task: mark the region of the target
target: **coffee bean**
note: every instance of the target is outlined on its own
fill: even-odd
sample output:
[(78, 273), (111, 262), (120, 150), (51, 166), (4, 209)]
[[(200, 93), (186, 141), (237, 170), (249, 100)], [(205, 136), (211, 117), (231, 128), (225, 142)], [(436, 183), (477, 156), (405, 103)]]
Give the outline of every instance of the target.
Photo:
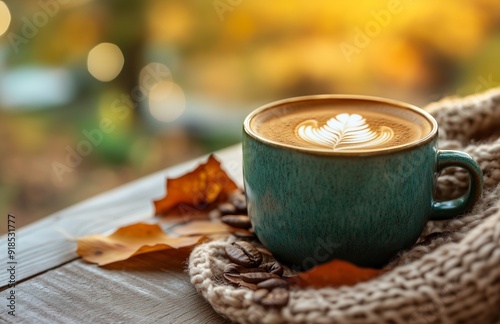
[(267, 289), (259, 289), (254, 292), (253, 296), (253, 300), (258, 303), (264, 306), (273, 307), (282, 307), (287, 305), (289, 300), (289, 293), (287, 289), (283, 288), (275, 288), (269, 292)]
[(231, 234), (233, 235), (240, 239), (247, 240), (252, 240), (256, 238), (256, 237), (253, 233), (241, 232), (235, 232)]
[(247, 273), (242, 273), (240, 274), (240, 278), (244, 281), (250, 283), (257, 284), (263, 281), (265, 281), (272, 278), (280, 278), (276, 275), (271, 273), (265, 272), (251, 272)]
[(284, 270), (280, 263), (279, 263), (276, 261), (272, 262), (269, 262), (261, 266), (262, 267), (268, 272), (276, 275), (280, 277), (284, 274), (283, 273)]
[(238, 274), (256, 272), (261, 272), (265, 271), (264, 269), (260, 267), (250, 268), (233, 263), (230, 263), (225, 266), (224, 271), (226, 273), (234, 273)]
[(234, 263), (230, 263), (225, 266), (224, 271), (224, 272), (231, 273), (239, 273), (237, 274), (256, 272), (266, 272), (265, 268), (262, 267), (262, 266), (251, 268), (243, 266)]
[(271, 290), (275, 288), (284, 288), (288, 289), (290, 287), (289, 286), (288, 282), (280, 278), (272, 278), (267, 280), (259, 282), (257, 285), (257, 289), (264, 289)]
[(239, 274), (228, 273), (224, 273), (223, 276), (226, 281), (234, 285), (239, 286), (240, 282), (244, 281), (241, 279)]
[(221, 213), (221, 215), (236, 214), (236, 208), (233, 204), (229, 203), (222, 203), (218, 205), (218, 209)]
[(240, 281), (239, 285), (237, 286), (247, 288), (254, 291), (257, 290), (257, 286), (254, 284), (243, 281)]
[(246, 198), (244, 194), (242, 193), (234, 193), (229, 196), (229, 202), (234, 205), (237, 210), (241, 212), (247, 210)]
[(231, 273), (238, 274), (240, 273), (243, 268), (244, 270), (244, 268), (238, 265), (233, 263), (228, 263), (224, 268), (224, 273)]
[(238, 228), (247, 229), (251, 228), (251, 223), (249, 217), (245, 215), (226, 215), (221, 217), (221, 221), (226, 224), (233, 227)]
[(223, 275), (227, 280), (228, 281), (232, 283), (238, 284), (242, 281), (241, 277), (241, 274), (245, 273), (254, 272), (260, 272), (259, 268), (248, 268), (232, 263), (228, 264), (224, 267)]
[(255, 268), (259, 266), (262, 262), (262, 254), (252, 245), (248, 242), (244, 241), (237, 241), (239, 242), (234, 242), (229, 245), (226, 245), (225, 249), (227, 257), (233, 262), (239, 265), (250, 268)]
[(239, 283), (243, 280), (240, 278), (240, 266), (239, 266), (235, 264), (227, 264), (224, 269), (223, 276), (228, 282), (233, 284), (239, 287)]
[(289, 285), (287, 281), (280, 278), (283, 274), (283, 268), (279, 262), (269, 262), (262, 265), (262, 255), (257, 248), (248, 242), (244, 241), (238, 241), (230, 244), (225, 247), (227, 257), (234, 262), (225, 266), (223, 274), (225, 280), (235, 286), (249, 289), (254, 291), (252, 299), (256, 302), (266, 307), (282, 307), (288, 305), (289, 295), (288, 289)]
[(262, 270), (258, 268), (248, 268), (232, 263), (226, 265), (224, 269), (223, 276), (226, 281), (234, 285), (234, 286), (247, 288), (253, 290), (257, 290), (256, 284), (249, 282), (247, 282), (242, 279), (242, 275), (249, 273), (262, 272)]

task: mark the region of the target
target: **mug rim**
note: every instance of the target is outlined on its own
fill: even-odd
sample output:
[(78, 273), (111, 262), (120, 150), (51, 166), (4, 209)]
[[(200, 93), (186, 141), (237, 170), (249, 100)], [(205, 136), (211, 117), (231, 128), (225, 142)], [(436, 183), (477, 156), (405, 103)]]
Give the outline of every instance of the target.
[[(266, 144), (305, 153), (309, 153), (319, 155), (340, 156), (359, 156), (378, 155), (402, 151), (422, 146), (432, 141), (436, 138), (438, 131), (438, 125), (436, 120), (426, 111), (414, 105), (401, 101), (373, 96), (358, 95), (338, 94), (323, 94), (319, 95), (311, 95), (294, 97), (271, 102), (261, 106), (248, 114), (243, 123), (243, 129), (245, 133), (256, 140)], [(431, 131), (424, 137), (416, 141), (386, 148), (371, 149), (352, 151), (329, 151), (324, 149), (303, 147), (277, 142), (259, 135), (251, 129), (250, 124), (251, 120), (257, 115), (266, 110), (283, 105), (310, 101), (323, 100), (330, 100), (336, 100), (340, 99), (345, 100), (356, 100), (369, 101), (377, 103), (382, 103), (390, 105), (394, 107), (411, 110), (423, 117), (432, 125)]]

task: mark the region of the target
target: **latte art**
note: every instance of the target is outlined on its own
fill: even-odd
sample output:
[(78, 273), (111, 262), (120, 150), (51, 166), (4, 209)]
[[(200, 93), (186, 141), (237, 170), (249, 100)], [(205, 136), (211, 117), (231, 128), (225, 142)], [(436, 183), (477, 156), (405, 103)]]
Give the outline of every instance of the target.
[(432, 120), (428, 118), (416, 108), (408, 107), (392, 102), (386, 102), (364, 98), (338, 98), (316, 97), (316, 100), (302, 99), (294, 99), (265, 107), (250, 114), (245, 121), (244, 129), (260, 140), (269, 142), (275, 145), (283, 145), (293, 149), (331, 154), (351, 154), (355, 153), (370, 154), (374, 152), (398, 150), (410, 144), (418, 142), (430, 136), (434, 127)]
[(394, 136), (394, 131), (390, 128), (386, 126), (381, 126), (376, 130), (372, 130), (364, 118), (358, 114), (354, 114), (342, 113), (328, 120), (325, 125), (318, 127), (318, 121), (313, 119), (302, 122), (296, 129), (296, 133), (298, 137), (307, 142), (329, 148), (335, 151), (375, 147), (383, 145), (391, 140)]

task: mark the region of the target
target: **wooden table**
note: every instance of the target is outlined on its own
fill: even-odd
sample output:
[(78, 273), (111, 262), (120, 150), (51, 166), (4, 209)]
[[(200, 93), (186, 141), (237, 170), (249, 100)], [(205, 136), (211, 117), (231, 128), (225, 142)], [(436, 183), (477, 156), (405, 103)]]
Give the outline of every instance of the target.
[[(151, 175), (68, 208), (27, 226), (15, 230), (15, 261), (9, 259), (7, 235), (2, 236), (0, 240), (0, 323), (191, 323), (226, 323), (195, 290), (189, 281), (189, 276), (181, 270), (185, 265), (185, 259), (181, 256), (168, 258), (160, 252), (135, 257), (133, 262), (120, 262), (104, 267), (86, 263), (75, 255), (76, 238), (84, 235), (109, 232), (121, 226), (151, 218), (154, 212), (152, 201), (165, 195), (165, 177), (177, 177), (195, 168), (198, 163), (206, 160), (206, 156)], [(237, 184), (242, 185), (242, 165), (241, 146), (237, 145), (214, 153), (225, 170)], [(15, 290), (15, 317), (10, 315), (8, 306), (11, 290)], [(15, 267), (15, 288), (8, 287), (11, 266)]]

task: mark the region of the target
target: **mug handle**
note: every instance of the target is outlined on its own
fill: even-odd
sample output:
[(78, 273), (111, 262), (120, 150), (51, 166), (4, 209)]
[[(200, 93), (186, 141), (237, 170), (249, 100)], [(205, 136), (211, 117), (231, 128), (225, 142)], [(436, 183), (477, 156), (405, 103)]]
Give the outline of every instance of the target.
[(433, 200), (430, 220), (447, 220), (467, 212), (471, 210), (473, 206), (479, 199), (482, 195), (483, 187), (483, 174), (478, 164), (469, 154), (462, 152), (450, 150), (437, 150), (437, 173), (448, 167), (457, 167), (465, 169), (468, 173), (470, 178), (470, 184), (466, 193), (461, 197), (448, 201), (438, 202)]

